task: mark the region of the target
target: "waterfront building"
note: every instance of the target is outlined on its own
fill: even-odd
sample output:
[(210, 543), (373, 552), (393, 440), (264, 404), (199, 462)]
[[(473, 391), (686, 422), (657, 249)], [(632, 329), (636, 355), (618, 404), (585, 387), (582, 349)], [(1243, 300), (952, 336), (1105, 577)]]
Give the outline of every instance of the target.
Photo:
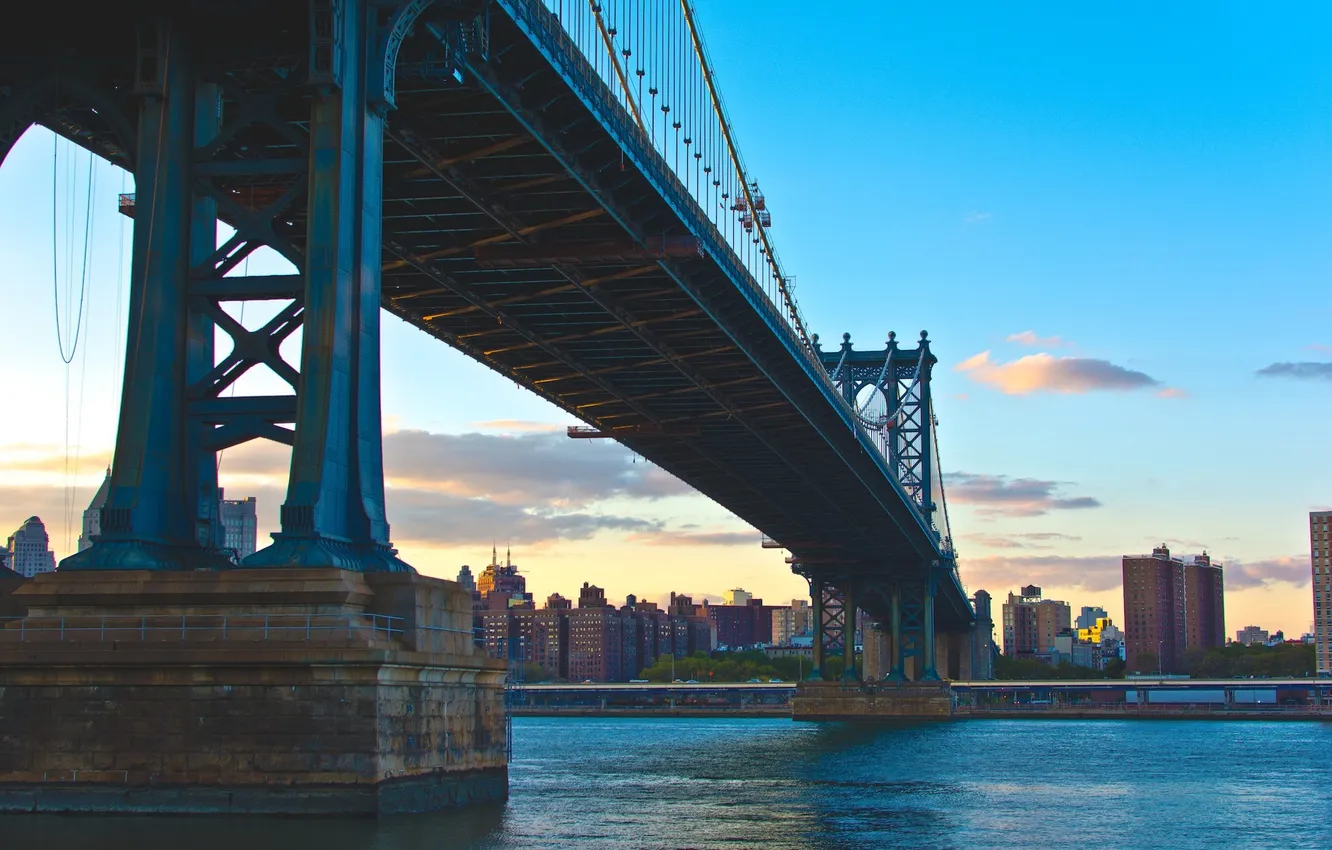
[(54, 554), (49, 547), (49, 536), (41, 519), (35, 515), (28, 518), (14, 534), (10, 535), (7, 542), (8, 568), (26, 578), (30, 578), (41, 573), (53, 572), (56, 566)]
[(1029, 585), (1022, 588), (1020, 594), (1009, 593), (1008, 600), (1003, 604), (1004, 655), (1016, 658), (1039, 658), (1046, 661), (1055, 644), (1055, 638), (1062, 631), (1071, 627), (1071, 609), (1067, 602), (1043, 598), (1040, 586)]
[(1094, 626), (1097, 620), (1108, 617), (1106, 610), (1102, 608), (1093, 606), (1082, 606), (1079, 616), (1075, 619), (1075, 626), (1080, 630), (1088, 629)]
[(622, 622), (619, 612), (609, 607), (581, 607), (568, 611), (568, 678), (575, 681), (609, 682), (626, 680), (622, 667)]
[(1332, 511), (1313, 511), (1309, 515), (1314, 623), (1313, 632), (1318, 676), (1332, 675), (1332, 557), (1329, 526), (1332, 522)]
[(1246, 645), (1252, 645), (1256, 644), (1265, 645), (1269, 642), (1270, 637), (1268, 631), (1257, 626), (1249, 625), (1237, 631), (1236, 642)]
[(1224, 585), (1221, 565), (1213, 563), (1205, 551), (1184, 564), (1185, 588), (1186, 650), (1205, 650), (1224, 646), (1227, 642), (1224, 621)]
[(1179, 559), (1172, 559), (1165, 544), (1153, 550), (1152, 555), (1122, 556), (1122, 567), (1125, 621), (1124, 626), (1127, 663), (1129, 671), (1176, 673), (1181, 671), (1186, 640), (1186, 615), (1184, 565)]
[(1050, 659), (1052, 666), (1066, 662), (1078, 667), (1093, 669), (1101, 669), (1101, 645), (1079, 637), (1080, 630), (1071, 627), (1063, 630), (1055, 637)]
[(257, 546), (257, 502), (255, 497), (233, 500), (224, 499), (224, 488), (218, 488), (220, 518), (223, 529), (223, 547), (235, 551), (235, 556), (238, 561), (255, 553)]
[(103, 481), (94, 495), (87, 509), (83, 512), (81, 532), (78, 541), (78, 551), (84, 551), (92, 545), (92, 538), (100, 533), (101, 511), (108, 499), (111, 477), (111, 472), (109, 466)]
[(712, 605), (705, 601), (702, 613), (714, 627), (717, 646), (734, 649), (768, 645), (772, 639), (772, 612), (779, 606), (765, 606), (762, 600), (745, 593), (744, 599), (744, 604), (732, 604)]
[(1222, 564), (1212, 562), (1205, 552), (1186, 561), (1172, 556), (1163, 543), (1149, 555), (1123, 556), (1122, 562), (1125, 617), (1124, 636), (1128, 668), (1132, 671), (1174, 673), (1183, 672), (1185, 653), (1189, 650), (1204, 650), (1225, 645)]
[(789, 607), (781, 606), (774, 608), (771, 615), (772, 644), (779, 646), (790, 646), (793, 637), (812, 632), (812, 607), (807, 600), (793, 599)]

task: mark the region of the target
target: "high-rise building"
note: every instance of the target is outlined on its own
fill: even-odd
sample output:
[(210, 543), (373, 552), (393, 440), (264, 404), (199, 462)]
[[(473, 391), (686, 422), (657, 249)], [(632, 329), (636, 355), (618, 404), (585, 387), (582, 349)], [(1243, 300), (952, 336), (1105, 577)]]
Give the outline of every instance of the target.
[(1332, 675), (1332, 558), (1329, 526), (1332, 522), (1332, 511), (1316, 511), (1309, 514), (1314, 624), (1313, 632), (1318, 676)]
[(230, 500), (224, 498), (224, 489), (219, 487), (218, 492), (220, 517), (223, 529), (223, 548), (234, 550), (237, 562), (254, 553), (257, 547), (257, 504), (255, 496), (242, 499)]
[(973, 596), (973, 606), (976, 613), (976, 624), (972, 631), (971, 654), (971, 668), (972, 678), (976, 680), (989, 680), (994, 678), (994, 644), (991, 596), (984, 589), (978, 589)]
[(1154, 548), (1152, 555), (1122, 556), (1122, 568), (1125, 620), (1124, 625), (1127, 667), (1129, 671), (1175, 673), (1182, 670), (1187, 637), (1184, 565), (1181, 560), (1171, 558), (1169, 549), (1164, 545)]
[(473, 594), (477, 590), (475, 580), (471, 572), (469, 565), (464, 564), (460, 569), (456, 581), (461, 588)]
[(1224, 584), (1221, 564), (1214, 564), (1205, 551), (1184, 564), (1186, 621), (1186, 651), (1206, 650), (1223, 646), (1227, 643), (1224, 620)]
[(741, 588), (735, 588), (723, 592), (723, 604), (727, 606), (741, 606), (749, 604), (753, 595)]
[(1042, 598), (1041, 587), (1032, 585), (1021, 588), (1020, 594), (1009, 593), (1007, 601), (1003, 604), (1004, 655), (1017, 658), (1048, 657), (1055, 644), (1055, 639), (1062, 631), (1071, 627), (1071, 609), (1067, 602)]
[(1075, 622), (1076, 627), (1080, 630), (1092, 628), (1096, 623), (1098, 619), (1107, 618), (1108, 614), (1103, 608), (1092, 606), (1082, 606), (1080, 613)]
[(778, 646), (790, 646), (792, 637), (812, 631), (812, 609), (808, 600), (793, 599), (789, 607), (776, 607), (772, 612), (772, 643)]
[(533, 605), (532, 595), (526, 591), (526, 579), (518, 571), (518, 567), (512, 563), (510, 551), (506, 550), (506, 561), (502, 564), (498, 561), (496, 548), (492, 546), (492, 561), (485, 568), (477, 579), (477, 591), (480, 601), (480, 607), (487, 610), (502, 610), (514, 606)]
[(1187, 651), (1201, 651), (1225, 645), (1223, 568), (1205, 553), (1186, 561), (1172, 556), (1163, 543), (1149, 555), (1123, 556), (1122, 562), (1125, 615), (1124, 625), (1125, 657), (1129, 671), (1175, 673), (1184, 672)]
[(30, 578), (41, 573), (53, 572), (56, 566), (54, 554), (49, 547), (49, 537), (44, 525), (38, 516), (31, 516), (8, 539), (7, 545), (9, 569), (26, 578)]
[(111, 477), (110, 468), (108, 468), (104, 479), (96, 492), (87, 509), (83, 512), (81, 533), (78, 542), (78, 551), (84, 551), (92, 545), (92, 538), (100, 533), (101, 510), (105, 505), (108, 499)]

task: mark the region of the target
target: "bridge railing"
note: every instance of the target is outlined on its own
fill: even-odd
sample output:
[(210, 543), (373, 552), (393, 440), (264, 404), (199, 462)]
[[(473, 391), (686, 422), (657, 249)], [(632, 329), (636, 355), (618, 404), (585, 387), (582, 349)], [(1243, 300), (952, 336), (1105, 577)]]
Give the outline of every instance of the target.
[[(786, 338), (788, 349), (805, 361), (806, 371), (865, 445), (877, 453), (887, 476), (901, 488), (882, 438), (862, 424), (857, 411), (839, 393), (815, 349), (794, 297), (794, 278), (784, 272), (769, 233), (775, 213), (743, 162), (689, 0), (497, 0), (497, 4), (522, 28), (675, 211), (688, 224), (729, 277), (739, 285), (773, 331)], [(922, 523), (937, 535), (930, 518), (922, 512)]]
[(745, 168), (708, 63), (706, 49), (692, 19), (692, 4), (668, 0), (628, 0), (616, 3), (577, 2), (573, 0), (498, 0), (498, 4), (522, 27), (682, 219), (688, 223), (728, 275), (741, 286), (774, 331), (786, 336), (789, 348), (805, 360), (810, 376), (823, 383), (826, 396), (839, 407), (848, 426), (861, 430), (852, 407), (841, 398), (819, 360), (794, 297), (794, 278), (783, 271), (770, 235), (771, 215), (766, 199)]
[(458, 634), (472, 636), (475, 631), (409, 623), (403, 617), (371, 613), (350, 615), (168, 615), (126, 616), (115, 615), (52, 617), (33, 616), (0, 618), (0, 644), (96, 643), (160, 643), (164, 642), (279, 643), (305, 642), (363, 644), (367, 638), (395, 639), (416, 632)]

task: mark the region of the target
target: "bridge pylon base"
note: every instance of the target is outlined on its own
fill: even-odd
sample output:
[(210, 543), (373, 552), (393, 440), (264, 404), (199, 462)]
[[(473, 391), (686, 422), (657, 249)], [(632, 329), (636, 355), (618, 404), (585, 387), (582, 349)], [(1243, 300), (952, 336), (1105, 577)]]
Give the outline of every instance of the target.
[(854, 686), (828, 682), (806, 682), (800, 684), (792, 701), (792, 716), (794, 720), (819, 721), (848, 720), (947, 720), (953, 716), (953, 703), (950, 686), (945, 682), (887, 682)]
[(12, 593), (28, 614), (0, 630), (0, 812), (89, 812), (167, 814), (373, 815), (431, 810), (506, 798), (508, 742), (503, 662), (490, 659), (472, 642), (470, 595), (453, 583), (402, 573), (364, 573), (332, 568), (203, 572), (125, 571), (41, 575)]

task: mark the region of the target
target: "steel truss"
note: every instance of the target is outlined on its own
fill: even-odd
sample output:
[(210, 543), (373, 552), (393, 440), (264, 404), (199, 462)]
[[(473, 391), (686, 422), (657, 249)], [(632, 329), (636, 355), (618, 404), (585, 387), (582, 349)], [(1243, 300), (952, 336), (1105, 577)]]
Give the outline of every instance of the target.
[[(232, 568), (218, 514), (217, 451), (261, 437), (293, 446), (288, 491), (274, 543), (245, 559), (243, 567), (330, 566), (356, 570), (410, 571), (391, 546), (384, 507), (379, 362), (380, 270), (384, 116), (393, 106), (397, 51), (430, 0), (390, 3), (371, 0), (311, 0), (307, 53), (227, 68), (196, 66), (198, 52), (180, 22), (162, 18), (139, 21), (133, 93), (138, 109), (130, 318), (124, 391), (110, 493), (94, 546), (63, 561), (62, 570)], [(238, 379), (262, 365), (288, 384), (292, 392), (273, 396), (228, 396)], [(271, 248), (295, 267), (292, 274), (244, 276), (235, 274), (260, 247)], [(249, 301), (285, 301), (262, 327), (247, 330), (225, 307)], [(300, 327), (303, 337), (298, 367), (284, 360), (280, 346)], [(213, 339), (218, 328), (231, 339), (231, 352), (217, 360)], [(215, 238), (219, 219), (235, 230), (220, 246)]]

